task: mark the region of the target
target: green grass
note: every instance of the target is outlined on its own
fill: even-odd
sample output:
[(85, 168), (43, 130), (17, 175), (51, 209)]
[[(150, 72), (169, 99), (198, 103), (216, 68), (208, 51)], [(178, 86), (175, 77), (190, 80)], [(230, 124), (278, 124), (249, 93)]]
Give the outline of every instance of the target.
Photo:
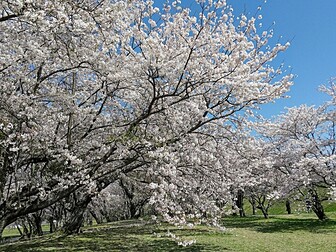
[[(224, 218), (224, 224), (227, 230), (223, 232), (216, 229), (203, 226), (192, 228), (179, 229), (165, 224), (159, 225), (145, 225), (145, 221), (124, 221), (95, 226), (90, 228), (86, 228), (82, 234), (65, 237), (60, 235), (54, 234), (22, 242), (15, 242), (11, 244), (4, 244), (0, 245), (0, 251), (10, 252), (15, 251), (45, 252), (50, 251), (240, 251), (294, 251), (317, 251), (321, 252), (336, 251), (336, 213), (329, 213), (331, 219), (324, 222), (318, 221), (313, 214), (289, 215), (275, 215), (268, 219), (264, 219), (260, 216), (243, 218), (235, 217)], [(186, 247), (179, 246), (172, 238), (167, 236), (168, 229), (173, 233), (186, 240), (196, 240), (196, 244)]]
[(336, 212), (336, 202), (333, 202), (329, 201), (325, 203), (324, 206), (325, 211), (328, 215), (329, 212), (334, 212), (332, 213)]
[(19, 236), (20, 235), (18, 230), (16, 229), (18, 228), (7, 228), (3, 231), (3, 235), (2, 235), (4, 238), (9, 237)]
[[(272, 206), (269, 209), (269, 214), (272, 215), (283, 215), (287, 214), (287, 213), (284, 200), (281, 200), (274, 202)], [(294, 201), (291, 203), (292, 213), (304, 213), (306, 210), (302, 201)], [(329, 212), (336, 212), (336, 202), (334, 201), (324, 201), (323, 203), (324, 209), (326, 213), (327, 217), (329, 214)], [(252, 215), (252, 207), (248, 200), (244, 200), (244, 209), (247, 215)], [(263, 214), (260, 212), (262, 211), (257, 209), (257, 214)]]
[[(7, 228), (3, 231), (3, 235), (1, 235), (5, 238), (14, 237), (19, 237), (20, 235), (20, 234), (17, 228)], [(45, 233), (49, 232), (49, 225), (42, 225), (42, 229)]]

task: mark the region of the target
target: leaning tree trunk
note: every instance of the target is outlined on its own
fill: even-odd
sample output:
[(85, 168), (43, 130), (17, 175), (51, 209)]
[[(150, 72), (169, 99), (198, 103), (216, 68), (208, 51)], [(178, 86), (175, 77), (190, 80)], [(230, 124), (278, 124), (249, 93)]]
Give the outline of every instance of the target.
[(5, 214), (1, 216), (0, 217), (0, 240), (2, 239), (2, 235), (4, 230), (9, 224), (14, 223), (17, 219), (15, 215), (13, 216), (8, 215), (10, 214)]
[(0, 241), (2, 238), (2, 234), (7, 224), (6, 225), (6, 220), (4, 219), (0, 219)]
[(268, 219), (269, 215), (268, 217), (268, 212), (270, 205), (269, 201), (267, 204), (266, 200), (266, 196), (264, 195), (261, 196), (257, 197), (255, 200), (256, 204), (257, 202), (258, 204), (257, 208), (261, 210), (263, 215), (265, 219)]
[[(68, 235), (72, 234), (79, 233), (81, 227), (82, 227), (84, 220), (84, 214), (87, 209), (89, 204), (94, 196), (94, 195), (90, 194), (80, 195), (79, 193), (80, 198), (77, 200), (75, 200), (70, 213), (62, 229), (64, 233)], [(111, 176), (113, 177), (106, 177), (100, 180), (96, 181), (97, 183), (97, 189), (96, 193), (100, 192), (105, 188), (116, 180), (116, 177)], [(76, 193), (74, 193), (73, 196), (76, 196)]]
[(318, 218), (323, 221), (328, 219), (324, 211), (324, 208), (320, 199), (316, 191), (315, 190), (311, 190), (310, 192), (312, 196), (312, 209)]
[(72, 234), (79, 233), (79, 232), (84, 220), (84, 214), (86, 210), (88, 205), (91, 201), (92, 197), (91, 195), (85, 195), (74, 204), (69, 215), (68, 219), (65, 223), (62, 229), (64, 233), (68, 235)]
[(265, 219), (268, 219), (269, 215), (268, 214), (268, 208), (262, 205), (258, 207), (262, 212), (263, 215)]
[(99, 224), (103, 223), (103, 222), (102, 218), (98, 216), (94, 210), (90, 210), (89, 212), (91, 215), (95, 220), (97, 224)]

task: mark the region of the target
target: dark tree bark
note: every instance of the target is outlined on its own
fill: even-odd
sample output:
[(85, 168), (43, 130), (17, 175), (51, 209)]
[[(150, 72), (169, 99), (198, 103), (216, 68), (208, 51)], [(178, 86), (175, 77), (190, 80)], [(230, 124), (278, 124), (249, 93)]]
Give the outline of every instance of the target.
[(268, 214), (268, 208), (262, 205), (260, 205), (256, 207), (261, 210), (263, 215), (265, 219), (268, 219), (269, 215)]
[(290, 200), (287, 199), (286, 202), (286, 210), (288, 214), (291, 214), (291, 204)]
[(135, 204), (133, 203), (132, 198), (129, 203), (130, 205), (130, 210), (129, 208), (130, 212), (130, 216), (131, 220), (133, 218), (139, 218), (139, 214), (137, 214), (137, 208)]
[(43, 235), (42, 224), (42, 218), (40, 213), (34, 213), (33, 215), (32, 213), (33, 229), (33, 234), (36, 235), (41, 236)]
[(255, 203), (259, 204), (255, 207), (261, 210), (264, 217), (264, 218), (268, 219), (268, 211), (271, 205), (269, 200), (268, 202), (265, 195), (259, 195), (257, 196), (252, 196), (254, 199)]
[(70, 210), (70, 212), (67, 220), (62, 229), (65, 234), (68, 235), (72, 234), (79, 233), (81, 227), (82, 227), (84, 219), (84, 214), (86, 210), (88, 205), (91, 201), (93, 196), (89, 195), (83, 195), (80, 199), (75, 202)]
[(328, 219), (324, 211), (324, 207), (323, 207), (321, 199), (320, 199), (316, 190), (313, 189), (309, 191), (312, 197), (312, 209), (318, 218), (318, 219), (323, 221)]
[(239, 209), (239, 213), (240, 217), (246, 217), (244, 209), (244, 191), (240, 189), (239, 189), (237, 193), (237, 199), (236, 204)]
[[(11, 197), (6, 201), (0, 204), (0, 227), (3, 225), (5, 227), (12, 223), (13, 223), (21, 218), (25, 218), (28, 214), (33, 213), (46, 208), (52, 205), (66, 197), (81, 187), (81, 185), (75, 185), (63, 190), (49, 198), (44, 200), (37, 199), (31, 202), (27, 206), (23, 206), (18, 208), (11, 207), (17, 202), (17, 195)], [(36, 194), (35, 191), (40, 191), (36, 188), (27, 192), (22, 191), (18, 193), (21, 199), (26, 199)], [(2, 232), (0, 228), (0, 237), (2, 237)], [(54, 184), (49, 185), (52, 187)]]
[(127, 200), (129, 208), (129, 214), (128, 218), (132, 219), (134, 218), (138, 218), (141, 216), (142, 210), (145, 205), (149, 200), (149, 197), (145, 197), (141, 199), (136, 199), (135, 190), (134, 186), (131, 182), (120, 179), (119, 182), (120, 187), (122, 188), (127, 198)]
[(32, 234), (32, 227), (27, 216), (23, 218), (22, 218), (20, 222), (21, 222), (21, 225), (23, 229), (22, 235), (20, 239), (31, 238)]
[(56, 229), (56, 227), (54, 221), (52, 217), (50, 217), (48, 218), (49, 226), (49, 231), (50, 233), (54, 233)]
[(134, 186), (132, 183), (128, 182), (128, 183), (122, 179), (120, 179), (119, 182), (119, 184), (123, 190), (128, 200), (129, 210), (129, 218), (136, 218), (137, 211), (137, 207), (134, 203)]
[(5, 219), (0, 219), (0, 241), (2, 238), (2, 234), (6, 226), (6, 222)]
[(249, 201), (252, 207), (252, 215), (256, 215), (256, 203), (254, 198), (252, 196), (251, 198), (250, 196)]
[(20, 234), (21, 238), (23, 235), (22, 230), (21, 230), (19, 225), (17, 224), (15, 225)]
[(90, 210), (89, 212), (91, 215), (95, 220), (97, 224), (100, 224), (104, 221), (100, 218), (99, 218), (97, 214), (96, 214), (94, 210)]
[[(13, 223), (18, 219), (12, 219), (6, 216), (7, 217), (0, 218), (0, 240), (2, 239), (2, 235), (4, 230), (9, 224)], [(18, 221), (17, 223), (19, 223)]]

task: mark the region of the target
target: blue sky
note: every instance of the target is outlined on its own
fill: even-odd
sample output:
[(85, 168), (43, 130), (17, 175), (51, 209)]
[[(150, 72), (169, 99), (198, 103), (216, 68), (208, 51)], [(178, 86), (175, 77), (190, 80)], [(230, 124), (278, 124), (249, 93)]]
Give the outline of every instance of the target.
[(331, 77), (336, 77), (336, 0), (267, 0), (266, 4), (264, 0), (228, 0), (234, 9), (236, 15), (245, 9), (253, 16), (258, 6), (262, 7), (260, 12), (263, 17), (262, 22), (264, 26), (260, 29), (265, 29), (275, 21), (275, 25), (273, 27), (276, 40), (282, 35), (281, 41), (286, 42), (287, 40), (291, 41), (291, 46), (287, 51), (279, 55), (279, 62), (283, 62), (288, 66), (292, 66), (292, 73), (296, 75), (294, 81), (294, 85), (289, 93), (292, 98), (279, 100), (274, 104), (265, 105), (259, 113), (267, 117), (278, 114), (286, 107), (291, 107), (303, 104), (313, 105), (314, 104), (319, 105), (329, 98), (317, 91), (320, 84), (327, 84)]
[[(274, 37), (276, 41), (280, 38), (280, 41), (284, 43), (290, 40), (291, 46), (286, 52), (279, 54), (277, 62), (282, 62), (287, 66), (291, 66), (293, 75), (295, 73), (294, 85), (288, 94), (292, 98), (278, 100), (273, 104), (265, 105), (258, 113), (268, 118), (285, 111), (285, 107), (299, 106), (300, 104), (319, 105), (328, 98), (318, 91), (318, 86), (322, 84), (327, 84), (331, 77), (336, 77), (336, 0), (266, 0), (226, 0), (234, 9), (235, 16), (239, 16), (243, 11), (253, 17), (256, 12), (259, 5), (263, 8), (258, 12), (264, 17), (261, 21), (263, 25), (259, 30), (263, 31), (276, 22), (272, 27), (274, 31)], [(188, 6), (192, 4), (193, 0), (182, 0), (182, 4)], [(155, 5), (160, 6), (166, 0), (155, 0)]]

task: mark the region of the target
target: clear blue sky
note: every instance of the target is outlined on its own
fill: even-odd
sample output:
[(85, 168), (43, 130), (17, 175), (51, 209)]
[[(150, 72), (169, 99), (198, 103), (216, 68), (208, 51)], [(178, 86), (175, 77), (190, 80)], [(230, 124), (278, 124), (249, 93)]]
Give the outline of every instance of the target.
[[(291, 40), (291, 46), (287, 51), (279, 55), (275, 63), (280, 62), (284, 62), (285, 66), (292, 66), (292, 73), (296, 75), (293, 86), (288, 94), (292, 98), (279, 100), (272, 104), (265, 105), (259, 113), (267, 118), (276, 115), (285, 110), (284, 107), (291, 107), (303, 104), (313, 105), (314, 104), (319, 105), (328, 98), (318, 91), (318, 86), (327, 83), (331, 77), (336, 77), (336, 0), (266, 0), (226, 0), (233, 8), (236, 16), (243, 12), (253, 16), (256, 12), (259, 5), (263, 8), (258, 12), (264, 17), (261, 21), (264, 25), (258, 30), (263, 31), (276, 22), (272, 27), (274, 31), (274, 37), (276, 42), (281, 35), (280, 41), (284, 43)], [(193, 0), (182, 0), (183, 5), (192, 7)], [(159, 6), (166, 0), (155, 0), (155, 5)]]
[(276, 39), (282, 36), (281, 41), (291, 40), (291, 44), (290, 48), (279, 56), (279, 61), (285, 63), (285, 65), (292, 67), (292, 73), (296, 75), (294, 81), (294, 85), (289, 93), (292, 98), (279, 100), (274, 104), (266, 105), (259, 113), (267, 117), (278, 114), (286, 107), (297, 106), (301, 104), (315, 105), (319, 105), (328, 98), (318, 91), (318, 86), (327, 83), (331, 77), (336, 77), (336, 0), (268, 0), (265, 4), (265, 0), (228, 0), (228, 3), (232, 5), (236, 14), (245, 9), (253, 16), (257, 7), (262, 6), (261, 10), (263, 27), (260, 29), (265, 29), (275, 21), (275, 25), (273, 27)]

